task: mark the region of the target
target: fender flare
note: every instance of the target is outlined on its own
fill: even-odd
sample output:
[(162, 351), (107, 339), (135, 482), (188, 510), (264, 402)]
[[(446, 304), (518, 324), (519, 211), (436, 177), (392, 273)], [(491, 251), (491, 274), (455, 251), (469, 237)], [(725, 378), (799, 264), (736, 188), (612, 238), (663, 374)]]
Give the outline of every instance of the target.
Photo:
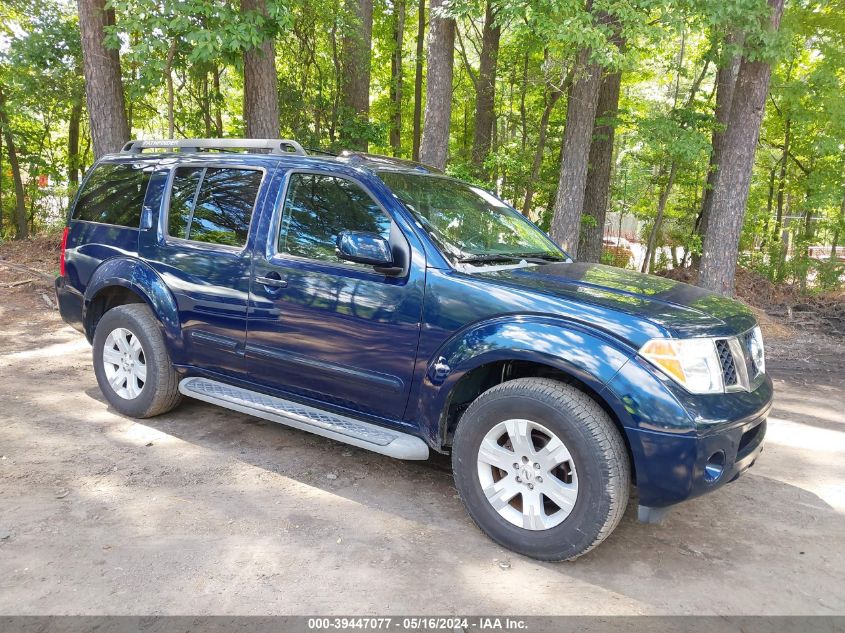
[(139, 260), (129, 257), (115, 257), (105, 261), (95, 270), (84, 292), (82, 315), (87, 337), (93, 341), (93, 333), (90, 329), (88, 314), (92, 303), (102, 291), (115, 286), (126, 288), (142, 298), (162, 324), (166, 343), (173, 362), (177, 362), (183, 351), (182, 331), (176, 299), (159, 275), (151, 268)]
[(500, 361), (527, 361), (557, 369), (577, 379), (599, 393), (636, 352), (614, 337), (580, 323), (561, 318), (542, 315), (511, 315), (475, 323), (459, 331), (443, 344), (428, 361), (419, 392), (417, 408), (421, 430), (433, 447), (442, 446), (445, 429), (441, 428), (444, 413), (454, 388), (467, 373), (483, 365)]

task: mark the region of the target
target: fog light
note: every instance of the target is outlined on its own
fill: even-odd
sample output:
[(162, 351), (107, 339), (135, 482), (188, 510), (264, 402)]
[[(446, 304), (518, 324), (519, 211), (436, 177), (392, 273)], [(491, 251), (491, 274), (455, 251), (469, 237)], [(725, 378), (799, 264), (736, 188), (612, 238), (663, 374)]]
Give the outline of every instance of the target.
[(704, 478), (708, 483), (712, 483), (718, 480), (724, 472), (725, 464), (725, 453), (722, 451), (717, 451), (710, 456), (705, 466)]

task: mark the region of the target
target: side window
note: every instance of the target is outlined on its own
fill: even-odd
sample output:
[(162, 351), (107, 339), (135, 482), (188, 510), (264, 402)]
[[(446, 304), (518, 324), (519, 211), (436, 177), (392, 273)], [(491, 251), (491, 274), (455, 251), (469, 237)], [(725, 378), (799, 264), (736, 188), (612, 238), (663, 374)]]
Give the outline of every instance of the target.
[(278, 252), (319, 260), (340, 261), (335, 254), (337, 235), (344, 230), (366, 231), (379, 234), (386, 239), (390, 236), (391, 220), (362, 188), (349, 180), (328, 175), (296, 173), (291, 175), (286, 197), (278, 247)]
[(142, 163), (104, 163), (97, 166), (84, 184), (73, 212), (72, 219), (104, 223), (135, 228), (139, 227), (143, 203), (150, 176), (150, 166)]
[(240, 247), (246, 243), (251, 218), (263, 175), (261, 171), (232, 168), (187, 166), (176, 168), (171, 189), (167, 226), (169, 236), (198, 241)]
[(205, 168), (200, 167), (180, 167), (176, 169), (170, 194), (170, 204), (168, 216), (168, 234), (173, 237), (186, 238), (188, 226), (195, 199), (200, 178)]

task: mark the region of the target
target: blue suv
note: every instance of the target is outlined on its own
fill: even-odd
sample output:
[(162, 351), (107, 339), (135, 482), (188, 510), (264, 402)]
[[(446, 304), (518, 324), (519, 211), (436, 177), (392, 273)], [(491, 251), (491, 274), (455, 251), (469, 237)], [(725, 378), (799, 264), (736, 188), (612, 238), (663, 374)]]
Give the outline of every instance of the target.
[(598, 545), (617, 526), (635, 484), (642, 520), (656, 520), (665, 508), (732, 481), (753, 464), (761, 450), (772, 393), (760, 330), (752, 313), (740, 303), (685, 284), (611, 267), (573, 261), (524, 216), (489, 192), (415, 163), (365, 154), (311, 155), (293, 140), (130, 141), (120, 153), (100, 159), (88, 173), (69, 212), (56, 288), (62, 316), (91, 341), (97, 382), (112, 408), (139, 419), (166, 413), (185, 395), (397, 458), (423, 460), (433, 451), (451, 455), (455, 484), (470, 516), (489, 537), (514, 551), (543, 560), (574, 559)]

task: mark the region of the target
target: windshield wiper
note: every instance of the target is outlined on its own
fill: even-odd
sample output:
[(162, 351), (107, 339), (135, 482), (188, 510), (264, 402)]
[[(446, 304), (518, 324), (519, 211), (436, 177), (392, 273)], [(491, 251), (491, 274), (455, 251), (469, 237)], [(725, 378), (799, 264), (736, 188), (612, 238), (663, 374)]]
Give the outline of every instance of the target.
[(522, 257), (506, 254), (480, 254), (478, 255), (471, 255), (458, 259), (458, 263), (485, 263), (501, 261), (520, 261)]
[(548, 263), (566, 261), (564, 257), (554, 254), (539, 252), (533, 253), (509, 253), (487, 254), (469, 255), (458, 260), (459, 263), (482, 263), (512, 261), (525, 261), (529, 263)]
[(567, 260), (562, 256), (555, 254), (543, 252), (533, 252), (531, 253), (525, 253), (513, 254), (513, 258), (525, 259), (526, 261), (539, 260), (543, 262), (561, 262)]

